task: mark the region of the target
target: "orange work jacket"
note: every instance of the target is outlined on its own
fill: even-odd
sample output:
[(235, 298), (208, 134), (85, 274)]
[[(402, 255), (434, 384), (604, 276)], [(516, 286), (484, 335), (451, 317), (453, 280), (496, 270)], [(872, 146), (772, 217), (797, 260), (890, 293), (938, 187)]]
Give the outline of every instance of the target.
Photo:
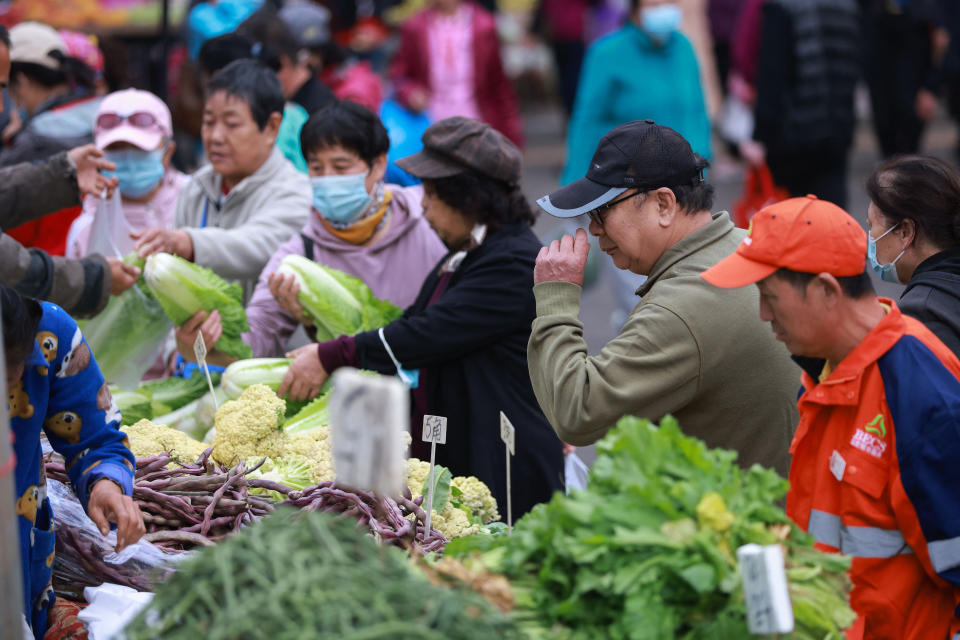
[(960, 360), (917, 320), (903, 315), (891, 300), (880, 299), (891, 311), (824, 380), (818, 381), (824, 364), (807, 363), (803, 377), (804, 390), (798, 402), (800, 422), (791, 446), (792, 459), (787, 514), (814, 537), (820, 548), (853, 556), (851, 605), (860, 618), (848, 638), (915, 640), (960, 640), (960, 496)]

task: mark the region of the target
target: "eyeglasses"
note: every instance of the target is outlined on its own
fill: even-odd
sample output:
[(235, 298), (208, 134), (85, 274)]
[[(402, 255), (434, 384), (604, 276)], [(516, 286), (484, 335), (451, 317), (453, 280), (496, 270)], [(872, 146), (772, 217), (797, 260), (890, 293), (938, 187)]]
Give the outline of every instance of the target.
[(135, 112), (127, 116), (123, 116), (117, 113), (104, 113), (98, 116), (96, 123), (96, 128), (102, 130), (107, 130), (115, 128), (119, 126), (125, 121), (129, 122), (133, 127), (144, 129), (154, 128), (159, 124), (156, 118), (152, 113), (142, 112)]
[(636, 192), (618, 199), (611, 201), (592, 210), (588, 214), (592, 222), (594, 222), (602, 228), (604, 224), (604, 217), (612, 207), (631, 198), (644, 193), (643, 191), (636, 191)]

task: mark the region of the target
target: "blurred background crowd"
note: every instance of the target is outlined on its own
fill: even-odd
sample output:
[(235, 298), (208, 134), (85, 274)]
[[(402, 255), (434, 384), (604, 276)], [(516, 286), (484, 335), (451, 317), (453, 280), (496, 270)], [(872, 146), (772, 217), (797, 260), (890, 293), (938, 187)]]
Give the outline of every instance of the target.
[[(186, 176), (208, 162), (201, 137), (205, 87), (215, 73), (237, 59), (254, 59), (276, 73), (287, 101), (275, 146), (300, 172), (307, 173), (299, 132), (311, 114), (339, 99), (357, 102), (379, 115), (391, 139), (385, 182), (406, 185), (417, 181), (391, 162), (419, 150), (421, 135), (430, 123), (458, 114), (486, 121), (524, 149), (524, 190), (530, 201), (582, 175), (602, 134), (623, 122), (647, 118), (676, 129), (712, 164), (708, 178), (718, 187), (718, 204), (745, 226), (750, 212), (776, 196), (816, 193), (864, 220), (868, 202), (863, 182), (880, 161), (896, 154), (924, 152), (957, 162), (956, 120), (960, 117), (960, 9), (954, 0), (330, 0), (49, 0), (0, 2), (0, 23), (11, 28), (11, 71), (0, 122), (0, 166), (41, 159), (96, 139), (99, 113), (136, 113), (157, 123), (162, 135), (139, 146), (120, 139), (117, 144), (153, 154), (154, 163), (135, 166), (148, 193), (138, 209), (136, 185), (122, 189), (132, 230), (172, 226), (175, 203)], [(634, 302), (639, 276), (592, 261), (584, 308), (588, 344), (598, 347), (612, 337)], [(96, 202), (87, 202), (7, 231), (22, 244), (58, 255), (83, 257)], [(570, 228), (544, 215), (535, 228), (544, 241)], [(114, 93), (129, 87), (149, 91), (156, 100), (134, 92)]]

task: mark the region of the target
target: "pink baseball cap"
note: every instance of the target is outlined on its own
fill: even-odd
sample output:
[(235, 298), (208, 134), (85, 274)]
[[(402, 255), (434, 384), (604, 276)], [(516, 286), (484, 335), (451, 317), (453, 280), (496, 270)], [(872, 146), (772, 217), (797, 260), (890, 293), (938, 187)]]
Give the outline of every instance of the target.
[(96, 146), (102, 149), (116, 142), (126, 142), (145, 150), (156, 150), (163, 139), (172, 137), (171, 113), (165, 103), (152, 93), (134, 89), (129, 89), (108, 94), (102, 101), (96, 115), (94, 131)]

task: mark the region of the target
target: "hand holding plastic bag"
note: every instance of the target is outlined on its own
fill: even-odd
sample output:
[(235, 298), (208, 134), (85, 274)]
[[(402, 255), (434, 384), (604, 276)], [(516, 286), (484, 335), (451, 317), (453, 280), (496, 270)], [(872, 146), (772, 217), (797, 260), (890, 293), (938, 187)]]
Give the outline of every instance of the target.
[(100, 196), (98, 207), (91, 225), (86, 255), (99, 254), (107, 257), (122, 258), (134, 250), (134, 241), (131, 237), (132, 230), (124, 214), (121, 197), (118, 189), (110, 197)]

